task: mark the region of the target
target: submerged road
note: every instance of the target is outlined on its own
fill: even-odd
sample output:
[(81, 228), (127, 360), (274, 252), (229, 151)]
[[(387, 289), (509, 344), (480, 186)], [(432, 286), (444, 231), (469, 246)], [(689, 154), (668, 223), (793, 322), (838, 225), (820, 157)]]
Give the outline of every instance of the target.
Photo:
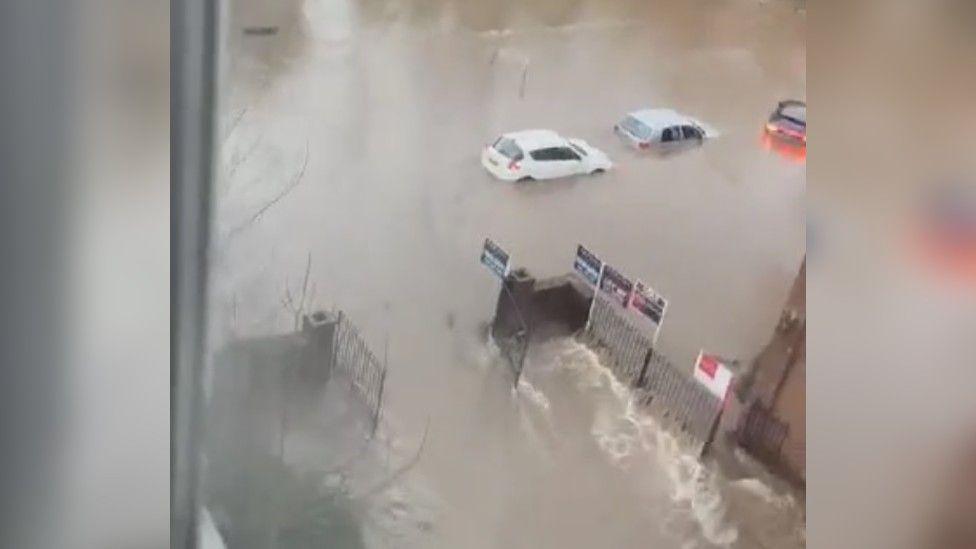
[[(588, 1), (516, 3), (312, 0), (275, 3), (274, 10), (255, 0), (240, 0), (233, 5), (219, 136), (222, 158), (217, 192), (211, 321), (216, 337), (288, 330), (294, 318), (282, 306), (283, 295), (300, 291), (307, 258), (311, 258), (309, 303), (320, 308), (342, 307), (379, 351), (389, 343), (390, 361), (385, 422), (409, 453), (430, 420), (422, 459), (399, 486), (377, 500), (366, 526), (371, 544), (380, 547), (803, 547), (803, 508), (756, 478), (729, 482), (675, 447), (670, 438), (629, 405), (627, 389), (616, 384), (588, 350), (571, 341), (556, 341), (532, 351), (520, 391), (512, 393), (508, 374), (485, 344), (480, 328), (492, 314), (498, 283), (477, 261), (486, 235), (508, 249), (515, 263), (543, 276), (569, 271), (577, 243), (584, 243), (626, 274), (641, 279), (671, 299), (659, 344), (676, 363), (690, 365), (700, 348), (749, 360), (766, 340), (804, 253), (805, 166), (761, 147), (760, 130), (776, 100), (805, 96), (805, 13), (788, 1)], [(616, 169), (597, 177), (513, 185), (494, 180), (479, 166), (479, 150), (503, 131), (546, 127), (587, 141), (611, 155)], [(663, 158), (638, 154), (623, 147), (610, 128), (627, 110), (666, 106), (694, 115), (722, 132), (704, 147)], [(275, 27), (272, 33), (244, 35), (242, 26)]]

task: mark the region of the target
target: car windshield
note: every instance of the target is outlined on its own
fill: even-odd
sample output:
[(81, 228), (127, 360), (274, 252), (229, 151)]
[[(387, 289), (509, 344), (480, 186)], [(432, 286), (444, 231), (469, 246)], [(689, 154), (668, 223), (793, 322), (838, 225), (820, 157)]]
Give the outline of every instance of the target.
[(575, 144), (571, 143), (570, 144), (571, 148), (581, 155), (582, 156), (587, 156), (587, 154), (583, 148)]
[(521, 149), (512, 139), (502, 137), (497, 140), (493, 146), (494, 149), (506, 157), (513, 160), (517, 160), (523, 158), (523, 152)]
[(781, 117), (799, 125), (806, 126), (806, 107), (803, 105), (797, 105), (785, 105), (780, 111), (780, 115)]
[(649, 138), (652, 133), (652, 129), (642, 122), (632, 116), (628, 116), (622, 121), (621, 126), (622, 127), (633, 135), (640, 138)]

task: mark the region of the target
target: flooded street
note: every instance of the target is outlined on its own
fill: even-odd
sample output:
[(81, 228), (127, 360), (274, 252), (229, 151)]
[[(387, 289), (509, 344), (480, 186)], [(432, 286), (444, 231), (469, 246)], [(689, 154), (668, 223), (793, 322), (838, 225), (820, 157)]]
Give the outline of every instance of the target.
[[(659, 341), (665, 355), (690, 369), (700, 348), (749, 361), (768, 338), (805, 250), (805, 165), (763, 149), (761, 127), (778, 100), (805, 97), (805, 12), (789, 1), (550, 1), (532, 3), (459, 1), (292, 0), (267, 7), (257, 0), (232, 5), (220, 121), (211, 321), (214, 340), (286, 331), (293, 326), (282, 297), (299, 289), (310, 257), (311, 308), (342, 308), (376, 349), (389, 348), (389, 372), (382, 422), (394, 448), (409, 456), (430, 426), (420, 460), (399, 485), (376, 497), (363, 527), (370, 547), (529, 547), (784, 548), (804, 546), (802, 506), (756, 479), (729, 481), (679, 450), (672, 439), (631, 406), (628, 389), (616, 382), (588, 349), (571, 340), (555, 340), (530, 351), (520, 389), (513, 393), (509, 371), (485, 341), (483, 327), (493, 314), (499, 283), (477, 260), (483, 240), (489, 236), (538, 277), (569, 272), (579, 242), (624, 272), (648, 283), (671, 300)], [(496, 181), (480, 165), (479, 154), (500, 132), (546, 127), (587, 141), (612, 157), (614, 169), (600, 176), (515, 184)], [(628, 111), (646, 107), (673, 107), (716, 127), (722, 135), (702, 147), (663, 158), (638, 154), (619, 142), (611, 127)], [(275, 27), (271, 34), (243, 34), (246, 26)]]

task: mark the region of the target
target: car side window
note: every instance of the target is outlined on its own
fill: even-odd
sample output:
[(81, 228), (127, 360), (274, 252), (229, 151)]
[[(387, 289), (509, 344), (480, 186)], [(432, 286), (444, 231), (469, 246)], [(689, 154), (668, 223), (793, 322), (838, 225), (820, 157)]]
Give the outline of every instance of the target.
[(702, 136), (700, 131), (696, 127), (686, 125), (682, 127), (684, 139), (700, 139)]
[(530, 152), (530, 156), (537, 161), (551, 161), (556, 159), (554, 155), (555, 149), (551, 148), (547, 148), (543, 149), (538, 149)]
[(564, 160), (579, 161), (580, 157), (578, 154), (568, 147), (563, 147), (555, 149), (558, 160)]
[(663, 130), (661, 140), (663, 142), (670, 142), (679, 140), (680, 138), (679, 127), (668, 127)]

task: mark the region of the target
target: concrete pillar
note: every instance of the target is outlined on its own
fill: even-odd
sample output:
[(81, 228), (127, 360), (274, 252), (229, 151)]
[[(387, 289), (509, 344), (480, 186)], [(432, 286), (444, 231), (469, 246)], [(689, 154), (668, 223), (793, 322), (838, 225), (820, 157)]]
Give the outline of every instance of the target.
[(333, 366), (334, 348), (340, 318), (328, 312), (318, 311), (309, 315), (304, 315), (302, 323), (302, 333), (305, 337), (306, 344), (302, 354), (301, 368), (303, 379), (324, 384), (330, 379)]
[(492, 333), (496, 340), (510, 337), (522, 330), (531, 331), (532, 320), (531, 316), (533, 294), (536, 280), (527, 270), (520, 268), (510, 272), (508, 277), (504, 280), (497, 299), (495, 316), (492, 326)]

